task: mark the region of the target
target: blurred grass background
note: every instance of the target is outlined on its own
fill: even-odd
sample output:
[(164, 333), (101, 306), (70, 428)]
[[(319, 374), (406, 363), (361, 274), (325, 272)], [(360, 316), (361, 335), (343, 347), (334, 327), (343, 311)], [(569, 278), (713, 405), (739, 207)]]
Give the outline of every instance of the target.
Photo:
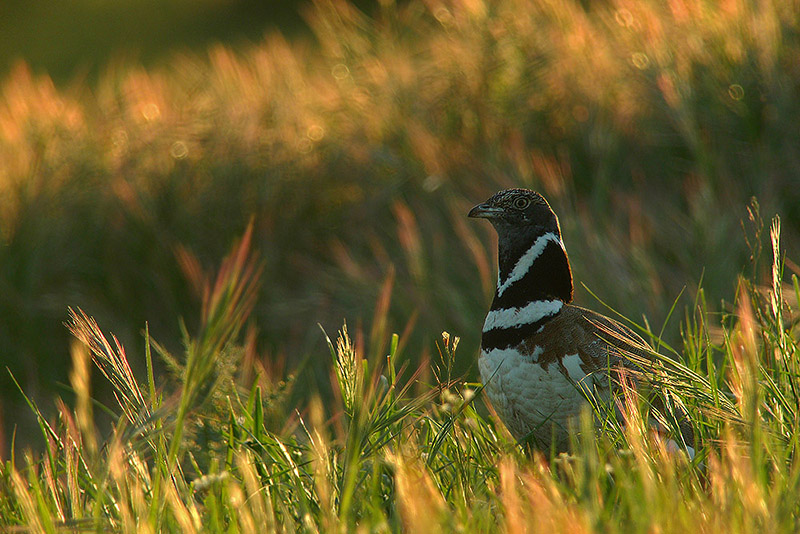
[(170, 48), (201, 49), (213, 41), (238, 42), (261, 39), (265, 31), (279, 29), (293, 34), (304, 32), (304, 24), (299, 12), (304, 4), (300, 1), (216, 0), (118, 0), (111, 2), (92, 0), (69, 0), (54, 3), (43, 0), (5, 0), (0, 8), (0, 66), (4, 71), (20, 59), (31, 65), (35, 71), (43, 71), (62, 84), (78, 76), (95, 76), (105, 63), (117, 56), (134, 57), (147, 63), (158, 62)]
[[(376, 341), (387, 331), (405, 332), (400, 343), (409, 356), (424, 358), (443, 329), (463, 337), (459, 372), (472, 372), (483, 317), (493, 287), (493, 236), (489, 228), (464, 219), (467, 209), (501, 187), (524, 186), (542, 191), (558, 212), (576, 278), (617, 310), (659, 326), (684, 286), (690, 303), (701, 278), (711, 308), (722, 309), (751, 255), (741, 224), (755, 195), (766, 218), (777, 212), (784, 220), (784, 249), (794, 258), (800, 241), (800, 24), (797, 1), (610, 1), (587, 4), (570, 1), (417, 1), (362, 4), (320, 0), (286, 30), (256, 16), (231, 16), (228, 30), (202, 24), (248, 7), (248, 2), (175, 2), (163, 13), (148, 3), (121, 3), (120, 11), (60, 41), (58, 10), (48, 12), (55, 26), (19, 23), (28, 45), (4, 31), (2, 62), (7, 68), (0, 90), (0, 353), (10, 371), (45, 408), (70, 366), (67, 305), (79, 306), (122, 339), (129, 350), (143, 346), (140, 333), (146, 321), (154, 338), (169, 348), (179, 345), (181, 316), (191, 330), (198, 322), (196, 287), (252, 219), (255, 245), (264, 259), (264, 283), (253, 318), (255, 350), (277, 382), (300, 371), (314, 389), (326, 387), (329, 366), (317, 322), (333, 332), (345, 319)], [(16, 424), (21, 442), (34, 426), (7, 372), (0, 379), (4, 449)], [(138, 23), (160, 35), (135, 37), (113, 28), (135, 28)], [(376, 306), (389, 310), (385, 323), (369, 324)], [(602, 309), (579, 285), (578, 303)], [(99, 13), (99, 4), (85, 2), (86, 13)], [(11, 2), (4, 13), (28, 8)], [(676, 322), (666, 338), (679, 336)]]

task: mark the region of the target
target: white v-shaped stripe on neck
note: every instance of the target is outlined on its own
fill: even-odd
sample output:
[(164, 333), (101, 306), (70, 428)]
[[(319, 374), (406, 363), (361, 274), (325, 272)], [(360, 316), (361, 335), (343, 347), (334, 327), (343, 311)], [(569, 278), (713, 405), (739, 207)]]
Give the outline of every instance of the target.
[(524, 277), (533, 264), (541, 255), (550, 241), (558, 243), (561, 248), (564, 248), (562, 241), (555, 233), (549, 232), (538, 237), (534, 243), (519, 259), (505, 280), (501, 282), (499, 272), (498, 276), (497, 296), (501, 297), (505, 290), (509, 288), (514, 283)]

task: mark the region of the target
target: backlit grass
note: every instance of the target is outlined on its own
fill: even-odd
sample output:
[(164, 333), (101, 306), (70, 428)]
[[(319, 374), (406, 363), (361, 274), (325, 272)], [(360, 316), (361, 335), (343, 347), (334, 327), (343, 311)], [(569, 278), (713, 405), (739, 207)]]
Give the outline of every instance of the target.
[[(124, 348), (81, 311), (72, 311), (69, 326), (74, 337), (72, 385), (78, 398), (74, 410), (59, 401), (57, 418), (49, 422), (37, 411), (45, 453), (16, 455), (0, 467), (0, 523), (4, 528), (49, 532), (68, 530), (143, 532), (351, 532), (488, 532), (794, 532), (798, 526), (797, 408), (798, 404), (797, 276), (791, 288), (780, 284), (780, 225), (773, 222), (775, 284), (763, 291), (742, 280), (736, 312), (717, 321), (699, 303), (684, 324), (683, 342), (660, 387), (685, 408), (696, 434), (694, 459), (671, 448), (644, 423), (635, 398), (620, 399), (625, 426), (614, 420), (613, 412), (587, 413), (575, 430), (573, 454), (550, 457), (520, 448), (484, 409), (481, 389), (449, 375), (459, 339), (443, 333), (431, 383), (425, 383), (397, 352), (398, 336), (393, 336), (383, 357), (364, 358), (372, 347), (357, 348), (344, 326), (335, 342), (329, 341), (333, 401), (323, 403), (316, 395), (299, 408), (281, 407), (264, 369), (245, 358), (240, 334), (253, 305), (259, 274), (249, 250), (249, 232), (224, 263), (214, 282), (207, 282), (200, 330), (185, 339), (185, 349), (178, 355), (163, 354), (173, 371), (173, 384), (157, 388), (153, 375), (134, 376)], [(115, 417), (110, 434), (100, 435), (94, 426), (88, 368), (90, 357), (113, 387), (117, 404), (104, 409)], [(591, 417), (609, 418), (599, 434), (592, 429)], [(143, 354), (150, 370), (152, 352)]]
[[(127, 345), (143, 348), (138, 330), (148, 320), (155, 335), (173, 350), (181, 345), (177, 316), (194, 325), (199, 320), (193, 277), (209, 268), (253, 217), (253, 239), (262, 253), (265, 282), (255, 312), (258, 346), (276, 363), (324, 377), (310, 354), (321, 346), (314, 322), (334, 330), (343, 317), (368, 323), (380, 287), (391, 281), (394, 291), (386, 328), (408, 333), (402, 343), (419, 355), (443, 329), (460, 333), (470, 354), (478, 345), (478, 325), (492, 287), (491, 231), (464, 219), (465, 211), (500, 187), (524, 185), (544, 192), (559, 214), (577, 279), (620, 311), (660, 324), (681, 289), (697, 290), (701, 277), (712, 310), (729, 294), (749, 255), (739, 226), (751, 196), (757, 196), (765, 212), (783, 215), (786, 247), (796, 249), (800, 219), (798, 189), (798, 22), (794, 4), (787, 0), (755, 4), (742, 0), (719, 5), (702, 2), (612, 2), (585, 8), (576, 2), (495, 2), (389, 2), (370, 19), (343, 1), (319, 2), (308, 15), (316, 40), (288, 42), (277, 34), (248, 49), (211, 48), (206, 56), (176, 55), (159, 70), (113, 61), (96, 83), (55, 87), (48, 77), (19, 66), (1, 84), (0, 117), (0, 349), (12, 371), (38, 399), (46, 399), (55, 380), (66, 381), (69, 336), (61, 325), (67, 306), (79, 306), (111, 328)], [(20, 402), (3, 397), (7, 435)], [(666, 329), (672, 343), (679, 339), (676, 321)], [(578, 287), (578, 302), (594, 302)], [(15, 389), (6, 374), (0, 390)]]

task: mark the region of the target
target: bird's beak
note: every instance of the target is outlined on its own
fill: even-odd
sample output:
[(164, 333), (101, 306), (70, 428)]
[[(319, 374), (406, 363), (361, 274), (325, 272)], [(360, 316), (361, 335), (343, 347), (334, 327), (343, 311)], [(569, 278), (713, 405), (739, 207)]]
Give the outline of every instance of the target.
[(467, 217), (476, 218), (487, 218), (489, 219), (497, 217), (503, 212), (502, 208), (494, 207), (487, 205), (489, 204), (483, 203), (485, 204), (480, 204), (472, 208), (469, 212)]

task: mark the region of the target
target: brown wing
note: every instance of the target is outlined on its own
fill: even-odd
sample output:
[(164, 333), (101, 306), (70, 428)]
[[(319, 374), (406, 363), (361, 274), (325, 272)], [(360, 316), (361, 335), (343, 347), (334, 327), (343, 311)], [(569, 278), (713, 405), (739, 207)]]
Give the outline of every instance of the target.
[(593, 311), (575, 306), (573, 306), (582, 316), (592, 336), (600, 339), (605, 346), (606, 357), (612, 365), (620, 365), (626, 367), (635, 367), (634, 361), (641, 363), (652, 359), (649, 352), (653, 349), (644, 339), (630, 328), (608, 317)]
[(545, 351), (537, 357), (538, 362), (546, 368), (552, 365), (560, 365), (565, 356), (579, 354), (582, 368), (586, 373), (607, 371), (611, 367), (621, 365), (626, 366), (625, 354), (632, 353), (646, 358), (648, 347), (644, 340), (630, 329), (607, 317), (586, 309), (566, 304), (557, 316), (543, 326), (541, 330), (526, 340), (522, 350), (532, 355), (537, 353), (537, 347), (547, 347)]
[[(641, 386), (637, 370), (641, 365), (634, 360), (652, 361), (648, 355), (649, 347), (641, 337), (625, 326), (603, 315), (577, 306), (565, 305), (557, 316), (543, 326), (541, 330), (526, 340), (520, 350), (535, 358), (546, 372), (552, 365), (570, 379), (591, 387), (603, 396), (618, 389), (621, 376), (617, 373), (610, 373), (612, 369), (627, 369), (632, 372), (624, 373), (625, 380), (634, 385)], [(585, 377), (577, 378), (574, 367), (574, 355), (580, 357), (580, 368)], [(572, 372), (564, 365), (568, 356)]]
[[(658, 377), (664, 370), (663, 366), (651, 354), (652, 348), (644, 339), (626, 326), (598, 313), (578, 307), (587, 322), (591, 324), (596, 335), (606, 343), (608, 357), (611, 367), (627, 368), (633, 372), (627, 375), (629, 380), (637, 386), (637, 390), (648, 399), (648, 403), (662, 414), (666, 413), (663, 396), (659, 392)], [(680, 406), (675, 406), (674, 410), (680, 432), (685, 442), (689, 445), (693, 445), (693, 430), (689, 421), (688, 416)], [(655, 427), (661, 427), (656, 423)]]
[[(546, 370), (552, 365), (566, 376), (572, 376), (564, 364), (565, 357), (577, 354), (580, 358), (580, 367), (589, 380), (585, 385), (591, 384), (602, 396), (618, 388), (620, 377), (615, 373), (608, 373), (612, 369), (629, 369), (626, 377), (653, 407), (663, 412), (663, 402), (656, 393), (657, 388), (651, 389), (646, 378), (656, 376), (660, 367), (659, 362), (650, 355), (651, 348), (644, 339), (629, 328), (601, 314), (577, 306), (565, 305), (557, 316), (543, 326), (541, 330), (527, 339), (519, 349), (533, 358)], [(680, 430), (687, 443), (692, 443), (692, 432), (687, 418), (678, 411)]]

